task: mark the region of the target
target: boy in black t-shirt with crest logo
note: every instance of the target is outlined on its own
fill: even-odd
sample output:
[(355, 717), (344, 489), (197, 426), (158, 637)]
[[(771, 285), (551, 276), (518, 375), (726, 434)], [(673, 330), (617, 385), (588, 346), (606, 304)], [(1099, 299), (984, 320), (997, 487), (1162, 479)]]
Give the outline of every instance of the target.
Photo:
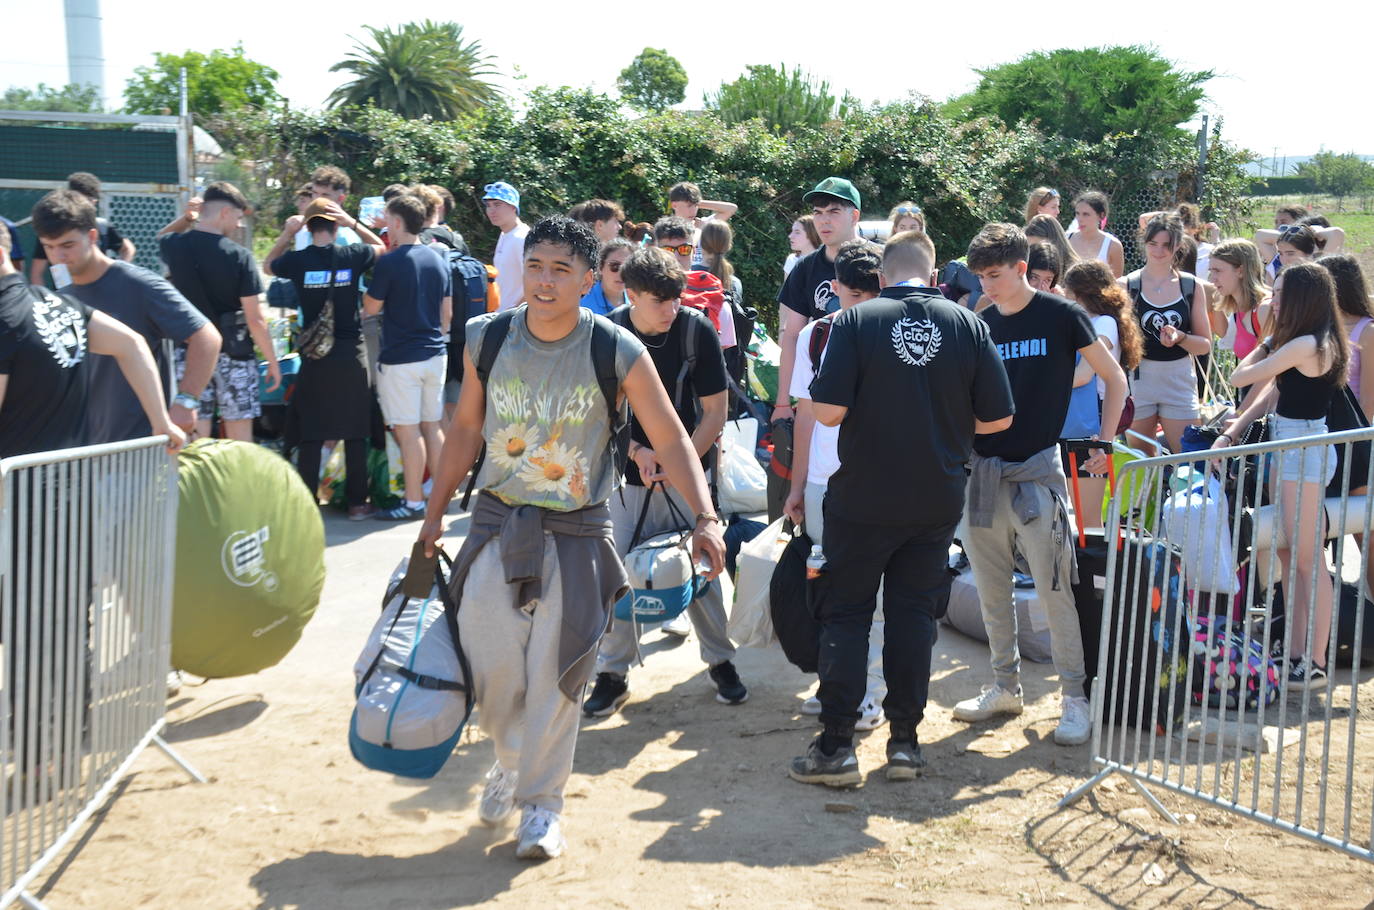
[[(1059, 676), (1063, 697), (1063, 713), (1054, 740), (1063, 745), (1082, 744), (1091, 736), (1092, 719), (1083, 690), (1085, 671), (1081, 633), (1071, 588), (1073, 568), (1072, 531), (1068, 524), (1066, 482), (1060, 462), (1058, 441), (1069, 405), (1076, 355), (1080, 353), (1106, 385), (1099, 438), (1113, 439), (1127, 391), (1126, 377), (1114, 356), (1097, 338), (1085, 311), (1064, 298), (1032, 288), (1027, 280), (1028, 243), (1022, 230), (1012, 224), (987, 224), (969, 246), (968, 267), (978, 276), (990, 305), (982, 313), (1005, 367), (1015, 400), (1016, 418), (1009, 429), (975, 438), (962, 539), (972, 566), (989, 639), (995, 681), (978, 696), (956, 704), (952, 716), (962, 721), (978, 721), (1000, 714), (1021, 714), (1022, 707), (1012, 575), (1015, 550), (1024, 554), (1050, 626), (1052, 658)], [(1105, 469), (1107, 457), (1098, 449), (1083, 467), (1094, 474)]]

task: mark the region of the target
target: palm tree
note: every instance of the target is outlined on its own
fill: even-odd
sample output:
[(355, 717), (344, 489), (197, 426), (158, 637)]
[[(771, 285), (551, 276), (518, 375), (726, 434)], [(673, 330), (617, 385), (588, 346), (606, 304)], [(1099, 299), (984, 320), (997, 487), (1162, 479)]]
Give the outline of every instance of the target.
[(491, 56), (483, 54), (479, 41), (464, 42), (462, 27), (454, 22), (408, 22), (395, 30), (365, 26), (373, 41), (369, 46), (355, 41), (354, 51), (330, 69), (354, 74), (354, 78), (334, 91), (327, 101), (332, 106), (372, 104), (412, 119), (428, 116), (438, 120), (450, 120), (497, 100), (501, 92), (484, 78), (495, 74)]

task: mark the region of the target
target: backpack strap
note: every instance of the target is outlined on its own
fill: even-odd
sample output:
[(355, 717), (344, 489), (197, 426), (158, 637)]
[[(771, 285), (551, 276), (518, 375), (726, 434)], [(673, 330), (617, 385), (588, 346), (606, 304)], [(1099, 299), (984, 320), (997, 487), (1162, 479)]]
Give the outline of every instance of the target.
[(685, 323), (681, 341), (681, 363), (676, 380), (673, 401), (674, 407), (680, 409), (683, 405), (687, 379), (694, 368), (697, 358), (697, 341), (700, 327), (690, 315)]
[(819, 371), (820, 358), (828, 342), (828, 337), (833, 326), (834, 314), (828, 314), (815, 322), (809, 342), (808, 351), (811, 362), (811, 367), (813, 374)]
[(1188, 305), (1191, 310), (1196, 287), (1196, 277), (1188, 273), (1180, 273), (1179, 279), (1180, 283), (1180, 296)]
[[(489, 376), (500, 351), (506, 340), (516, 311), (512, 309), (497, 313), (486, 326), (479, 341), (479, 349), (475, 367), (478, 378), (485, 390)], [(485, 462), (486, 448), (485, 441), (474, 466), (461, 503), (461, 508), (468, 510), (479, 472)]]
[(1139, 304), (1143, 293), (1143, 284), (1140, 272), (1134, 272), (1127, 276), (1127, 291), (1134, 305)]
[(606, 318), (593, 314), (591, 338), (591, 356), (596, 377), (606, 405), (609, 421), (613, 463), (614, 468), (623, 474), (628, 453), (629, 434), (628, 407), (617, 404), (621, 382), (616, 370), (617, 327)]

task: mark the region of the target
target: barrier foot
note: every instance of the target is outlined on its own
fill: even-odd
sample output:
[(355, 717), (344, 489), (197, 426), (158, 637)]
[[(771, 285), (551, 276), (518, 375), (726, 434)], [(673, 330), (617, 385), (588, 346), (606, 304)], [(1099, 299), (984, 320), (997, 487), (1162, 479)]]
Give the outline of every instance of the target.
[(47, 906), (26, 891), (22, 891), (17, 897), (19, 903), (30, 910), (47, 910)]
[(1158, 799), (1155, 795), (1138, 780), (1133, 777), (1128, 777), (1131, 783), (1148, 804), (1152, 810), (1168, 824), (1174, 826), (1180, 826), (1180, 822)]
[(196, 769), (171, 748), (160, 735), (154, 735), (150, 741), (198, 783), (207, 783), (207, 779)]
[(1077, 802), (1109, 776), (1115, 773), (1114, 769), (1109, 768), (1100, 771), (1082, 784), (1065, 795), (1057, 804), (1057, 808), (1065, 808)]

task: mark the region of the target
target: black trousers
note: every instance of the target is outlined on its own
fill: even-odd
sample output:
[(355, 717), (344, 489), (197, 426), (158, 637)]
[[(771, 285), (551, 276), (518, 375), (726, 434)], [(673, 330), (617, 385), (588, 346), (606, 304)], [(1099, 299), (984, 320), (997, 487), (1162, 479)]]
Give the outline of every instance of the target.
[[(368, 493), (368, 439), (345, 439), (345, 492), (347, 506), (352, 507), (365, 504)], [(319, 486), (322, 441), (305, 440), (301, 442), (297, 451), (297, 465), (299, 474), (313, 495)]]
[(866, 689), (868, 641), (880, 581), (884, 586), (885, 635), (883, 665), (888, 692), (883, 704), (895, 740), (905, 738), (921, 721), (928, 698), (932, 650), (936, 636), (936, 619), (946, 611), (952, 579), (947, 569), (948, 552), (958, 521), (944, 525), (875, 525), (848, 521), (826, 510), (823, 547), (828, 571), (810, 584), (813, 609), (822, 626), (819, 663), (821, 719), (826, 731), (837, 736), (852, 736)]

